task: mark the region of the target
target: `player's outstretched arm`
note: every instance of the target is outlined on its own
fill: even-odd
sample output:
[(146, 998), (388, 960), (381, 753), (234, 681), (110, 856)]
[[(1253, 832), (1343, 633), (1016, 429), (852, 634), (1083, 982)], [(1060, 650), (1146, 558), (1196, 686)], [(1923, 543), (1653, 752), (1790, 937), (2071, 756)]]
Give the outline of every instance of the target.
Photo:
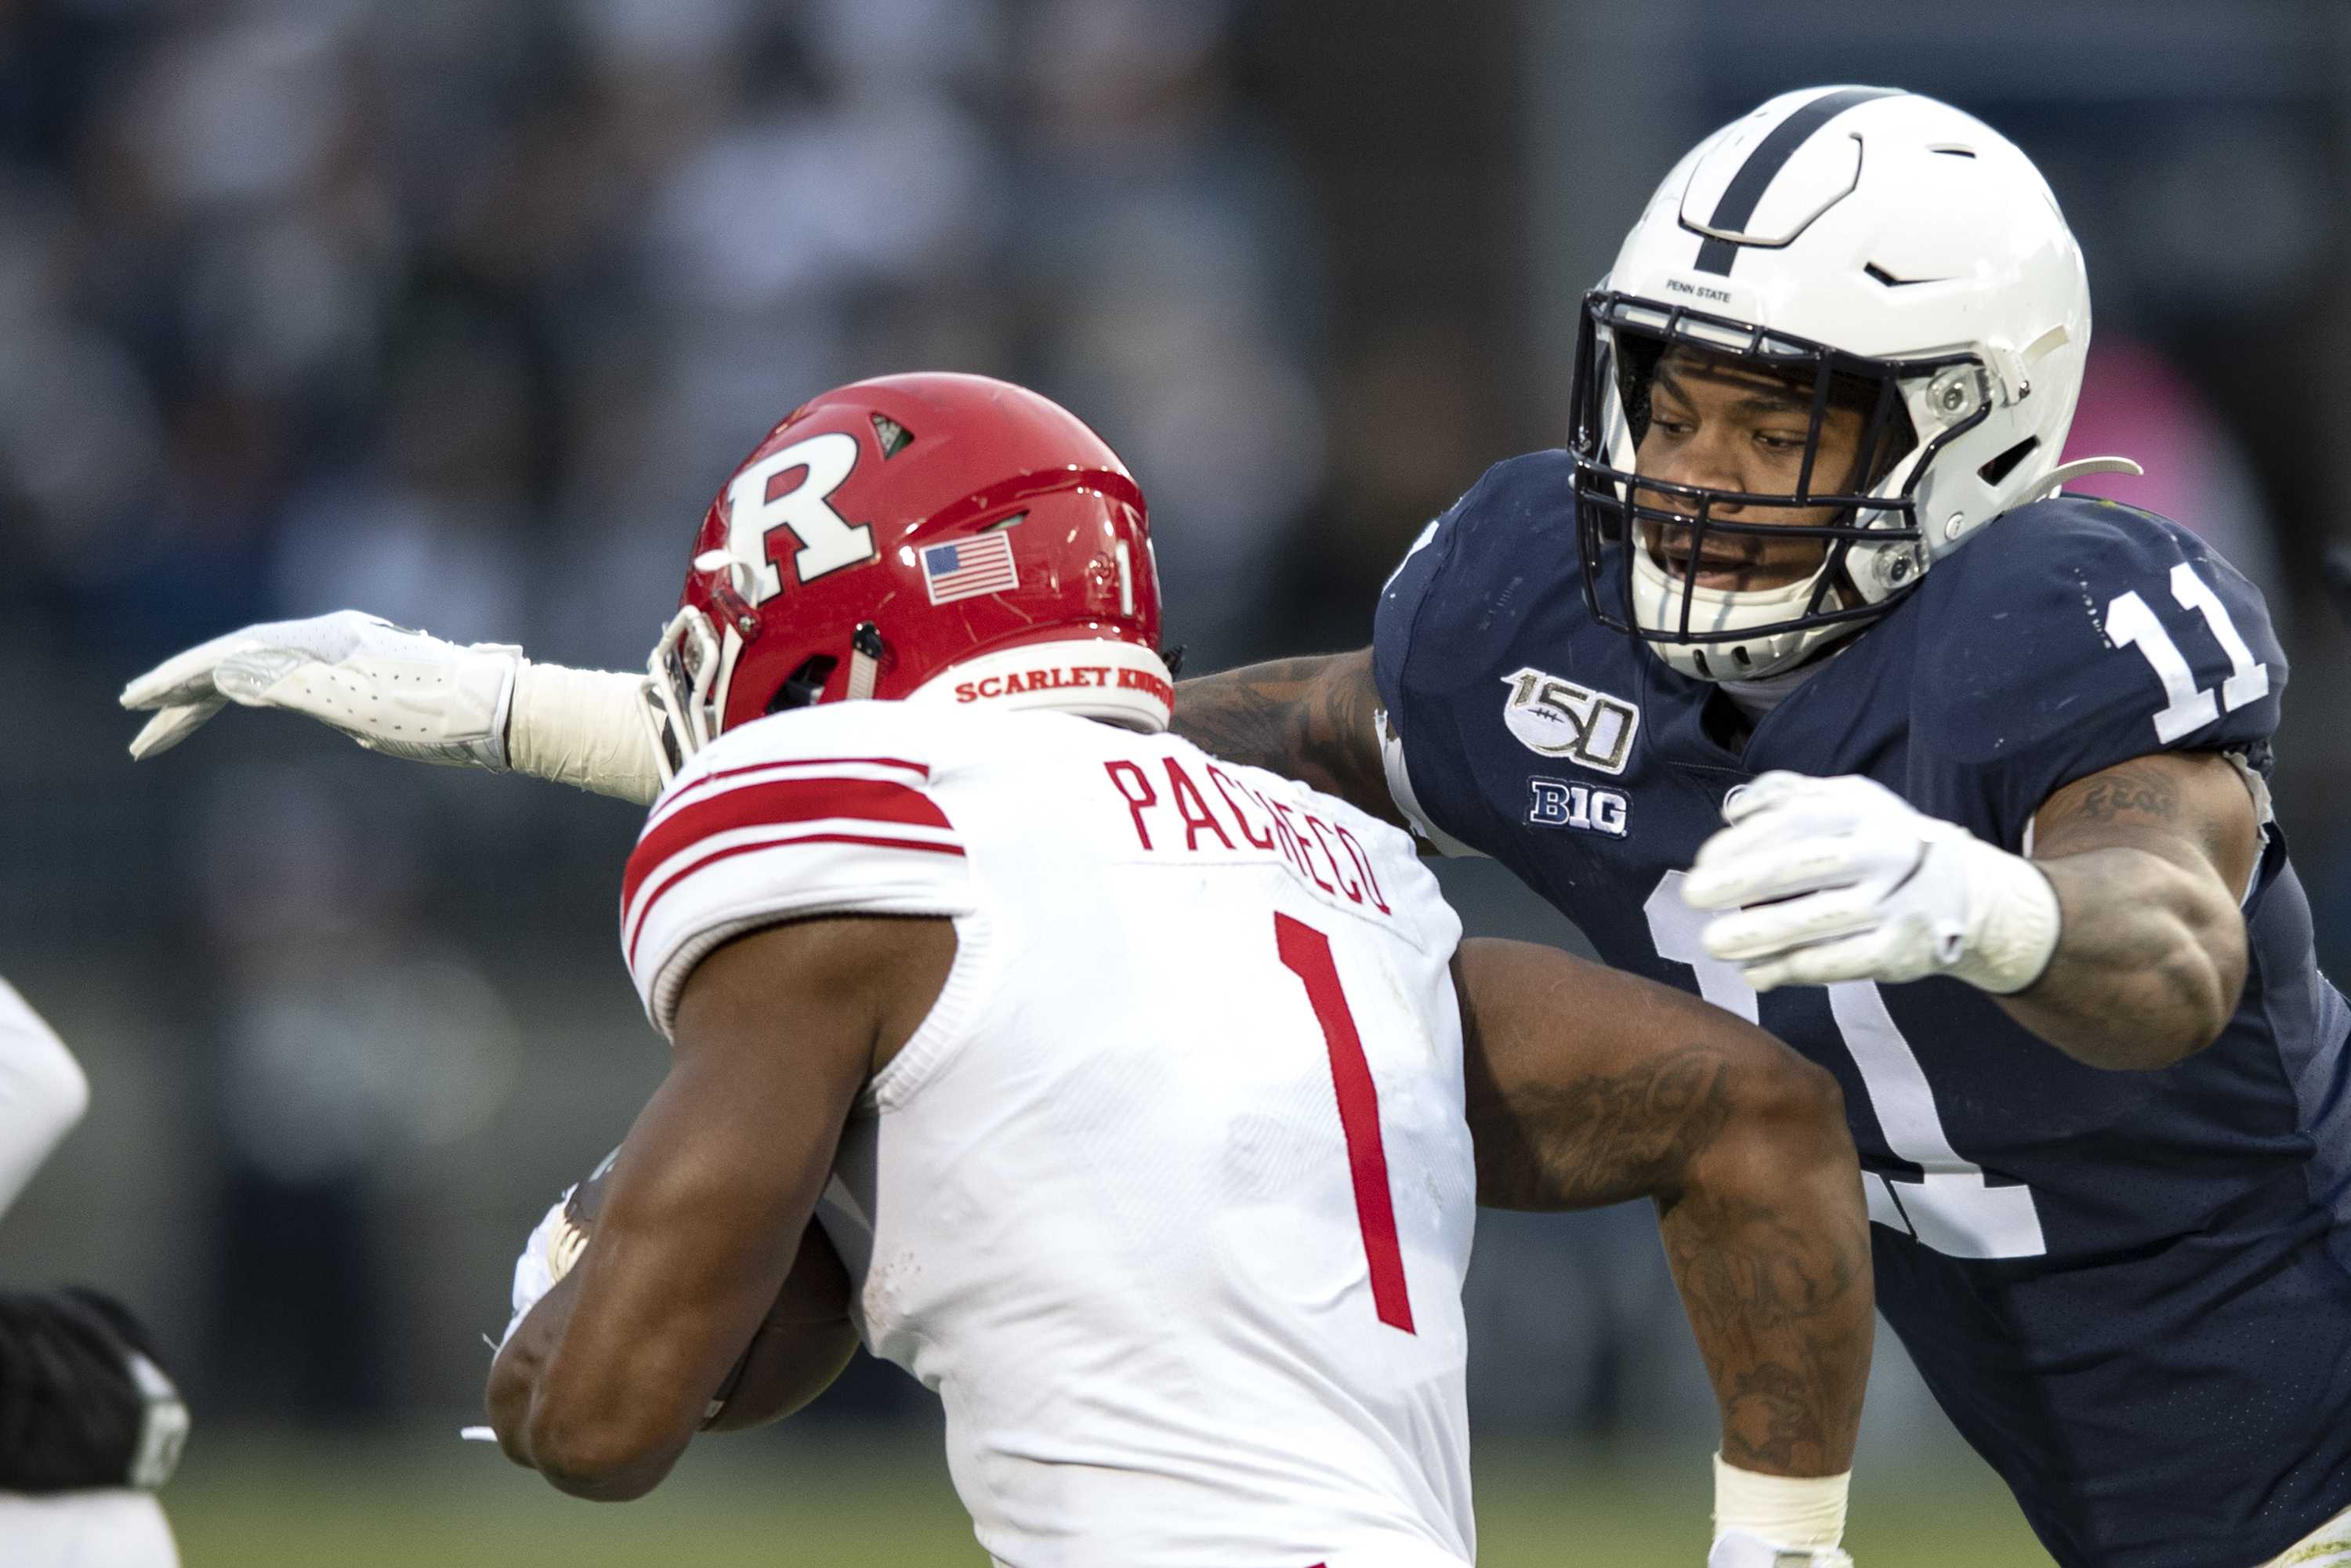
[[(120, 697), (124, 707), (153, 714), (130, 747), (138, 760), (176, 747), (230, 703), (301, 714), (337, 729), (367, 748), (415, 760), (525, 773), (648, 805), (661, 788), (650, 734), (637, 714), (642, 676), (533, 663), (513, 645), (456, 645), (353, 610), (304, 620), (253, 625), (185, 651), (131, 682)], [(1178, 683), (1174, 730), (1219, 756), (1301, 779), (1384, 820), (1405, 826), (1385, 783), (1375, 727), (1379, 701), (1369, 649), (1349, 653), (1269, 662)]]
[(1477, 939), (1464, 943), (1454, 965), (1464, 1019), (1468, 1101), (1482, 1205), (1520, 1209), (1583, 1208), (1646, 1197), (1656, 1201), (1668, 1259), (1721, 1406), (1723, 1459), (1740, 1470), (1772, 1477), (1832, 1477), (1850, 1469), (1870, 1355), (1874, 1303), (1866, 1212), (1855, 1154), (1834, 1080), (1757, 1028), (1682, 992), (1531, 944)]
[(134, 760), (176, 747), (230, 703), (300, 714), (334, 728), (366, 748), (413, 760), (524, 773), (646, 805), (657, 795), (662, 781), (643, 710), (643, 675), (573, 670), (527, 660), (518, 647), (498, 644), (457, 645), (353, 610), (312, 618), (248, 626), (185, 651), (131, 682), (120, 697), (124, 707), (154, 715), (130, 745)]
[[(952, 924), (945, 920), (822, 917), (768, 927), (719, 947), (695, 969), (677, 1005), (674, 1066), (615, 1156), (596, 1221), (576, 1263), (514, 1330), (493, 1367), (488, 1397), (491, 1423), (506, 1453), (573, 1495), (616, 1501), (643, 1495), (669, 1472), (749, 1349), (779, 1328), (774, 1312), (835, 1157), (841, 1130), (862, 1084), (912, 1034), (935, 1000), (956, 953)], [(845, 1355), (838, 1322), (819, 1312), (803, 1321), (818, 1344), (765, 1347), (771, 1359), (789, 1350), (806, 1365)]]
[(1178, 682), (1172, 728), (1177, 735), (1220, 757), (1297, 779), (1397, 826), (1408, 825), (1392, 798), (1383, 767), (1375, 716), (1381, 706), (1369, 648), (1355, 653), (1272, 661)]

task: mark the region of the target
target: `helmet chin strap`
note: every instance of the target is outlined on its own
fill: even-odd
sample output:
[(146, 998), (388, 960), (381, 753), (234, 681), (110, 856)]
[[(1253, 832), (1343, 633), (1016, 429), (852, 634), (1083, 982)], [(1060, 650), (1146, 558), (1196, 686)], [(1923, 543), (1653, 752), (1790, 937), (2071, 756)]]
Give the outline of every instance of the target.
[(852, 633), (850, 668), (845, 693), (846, 700), (867, 700), (872, 696), (883, 648), (883, 640), (873, 622), (859, 622)]

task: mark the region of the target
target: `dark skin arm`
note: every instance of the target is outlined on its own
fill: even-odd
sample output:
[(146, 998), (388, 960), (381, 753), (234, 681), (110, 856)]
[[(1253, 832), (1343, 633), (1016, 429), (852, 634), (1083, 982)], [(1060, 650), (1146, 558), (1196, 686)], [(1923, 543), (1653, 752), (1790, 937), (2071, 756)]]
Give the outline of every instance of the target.
[(1539, 1210), (1592, 1207), (1646, 1197), (1656, 1204), (1666, 1252), (1720, 1406), (1724, 1459), (1749, 1471), (1808, 1478), (1850, 1469), (1872, 1345), (1874, 1300), (1866, 1214), (1855, 1156), (1834, 1081), (1759, 1029), (1681, 992), (1531, 944), (1474, 939), (1463, 944), (1454, 965), (1464, 1019), (1468, 1105), (1483, 1206)]
[(1354, 653), (1271, 661), (1178, 683), (1173, 732), (1218, 757), (1292, 777), (1397, 826), (1408, 825), (1388, 793), (1374, 718), (1383, 706), (1372, 674), (1372, 653), (1368, 648)]
[[(716, 1433), (770, 1424), (804, 1407), (834, 1381), (858, 1348), (858, 1335), (848, 1314), (849, 1283), (844, 1266), (820, 1225), (808, 1224), (787, 1281), (756, 1331), (741, 1364), (716, 1396), (725, 1401), (723, 1410), (705, 1421), (701, 1429)], [(485, 1400), (495, 1430), (522, 1433), (528, 1422), (531, 1396), (567, 1328), (578, 1292), (573, 1270), (534, 1307), (500, 1350), (492, 1369)], [(509, 1448), (509, 1456), (527, 1465), (529, 1459)]]
[(2251, 793), (2231, 762), (2214, 753), (2168, 753), (2144, 757), (2085, 778), (2053, 794), (2035, 816), (2032, 858), (2057, 893), (2062, 914), (2061, 937), (2048, 968), (2033, 985), (2013, 996), (1995, 998), (2015, 1020), (2074, 1058), (2107, 1069), (2142, 1070), (2167, 1067), (2212, 1044), (2232, 1016), (2246, 981), (2247, 936), (2239, 902), (2256, 865), (2262, 840)]
[[(934, 1003), (956, 951), (953, 928), (946, 920), (820, 918), (768, 927), (726, 945), (703, 960), (686, 984), (676, 1017), (673, 1069), (632, 1127), (611, 1170), (590, 1241), (569, 1275), (538, 1304), (492, 1370), (491, 1421), (507, 1453), (574, 1495), (616, 1501), (643, 1495), (665, 1476), (704, 1420), (708, 1402), (778, 1306), (787, 1278), (808, 1255), (803, 1234), (830, 1175), (842, 1126), (863, 1083), (902, 1047)], [(793, 1352), (847, 1354), (836, 1327), (820, 1322), (820, 1343)]]
[[(2261, 843), (2250, 794), (2232, 765), (2214, 753), (2152, 754), (2079, 780), (2054, 794), (2037, 814), (2033, 858), (2056, 889), (2064, 919), (2059, 946), (2046, 973), (2022, 993), (1995, 999), (2022, 1025), (2081, 1061), (2109, 1069), (2165, 1068), (2211, 1044), (2231, 1018), (2244, 984), (2248, 955), (2238, 900), (2252, 875)], [(1381, 766), (1375, 716), (1381, 706), (1368, 652), (1268, 662), (1180, 683), (1174, 730), (1216, 754), (1298, 778), (1402, 826)]]

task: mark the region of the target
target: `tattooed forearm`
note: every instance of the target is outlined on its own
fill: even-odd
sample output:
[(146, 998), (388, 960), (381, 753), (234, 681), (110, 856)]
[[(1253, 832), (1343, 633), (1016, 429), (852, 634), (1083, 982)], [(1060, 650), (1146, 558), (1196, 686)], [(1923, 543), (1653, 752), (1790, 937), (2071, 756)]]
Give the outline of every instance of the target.
[(1818, 1469), (1828, 1446), (1828, 1422), (1811, 1396), (1813, 1382), (1790, 1369), (1772, 1364), (1736, 1374), (1723, 1405), (1721, 1451), (1727, 1462), (1749, 1469), (1776, 1473), (1791, 1471), (1809, 1462)]
[(1722, 1408), (1725, 1458), (1744, 1468), (1781, 1474), (1833, 1474), (1849, 1466), (1869, 1355), (1874, 1305), (1865, 1213), (1856, 1160), (1834, 1080), (1751, 1025), (1686, 994), (1529, 944), (1478, 939), (1463, 943), (1454, 968), (1462, 1002), (1466, 1105), (1477, 1157), (1481, 1204), (1534, 1209), (1590, 1207), (1646, 1195), (1656, 1201), (1667, 1254)]
[(1866, 1224), (1849, 1173), (1824, 1169), (1769, 1198), (1702, 1186), (1660, 1211), (1667, 1258), (1718, 1396), (1725, 1460), (1745, 1469), (1777, 1474), (1831, 1474), (1849, 1466), (1869, 1358), (1871, 1325)]
[(1871, 1342), (1866, 1224), (1849, 1143), (1833, 1107), (1811, 1131), (1766, 1109), (1767, 1094), (1740, 1094), (1740, 1076), (1723, 1050), (1694, 1042), (1614, 1074), (1589, 1073), (1555, 1085), (1520, 1085), (1506, 1110), (1471, 1081), (1481, 1203), (1524, 1208), (1580, 1207), (1655, 1196), (1667, 1257), (1721, 1407), (1724, 1458), (1745, 1469), (1781, 1474), (1833, 1474), (1849, 1464)]
[(2032, 855), (2058, 896), (2062, 925), (2057, 949), (2040, 981), (2000, 1004), (2020, 1023), (2081, 1061), (2116, 1070), (2165, 1068), (2210, 1043), (2227, 1025), (2242, 990), (2247, 966), (2246, 936), (2237, 900), (2250, 879), (2260, 840), (2250, 793), (2231, 763), (2210, 754), (2163, 754), (2142, 758), (2079, 780), (2053, 795), (2035, 816)]
[(1353, 653), (1274, 661), (1178, 683), (1173, 727), (1179, 736), (1222, 758), (1294, 777), (1392, 822), (1404, 821), (1388, 795), (1374, 725), (1379, 700), (1368, 650)]
[(1679, 1190), (1678, 1174), (1694, 1154), (1719, 1133), (1729, 1113), (1723, 1052), (1708, 1045), (1695, 1043), (1645, 1059), (1625, 1071), (1516, 1084), (1507, 1092), (1474, 1071), (1469, 1081), (1469, 1120), (1475, 1131), (1480, 1202), (1491, 1207), (1535, 1210), (1584, 1208)]
[(2169, 1066), (2210, 1044), (2228, 1023), (2243, 988), (2248, 961), (2245, 926), (2234, 900), (2209, 872), (2200, 873), (2144, 851), (2116, 847), (2074, 854), (2041, 862), (2058, 897), (2062, 924), (2059, 946), (2043, 977), (2021, 994), (1996, 998), (2019, 1022), (2083, 1062), (2113, 1070), (2145, 1070)]

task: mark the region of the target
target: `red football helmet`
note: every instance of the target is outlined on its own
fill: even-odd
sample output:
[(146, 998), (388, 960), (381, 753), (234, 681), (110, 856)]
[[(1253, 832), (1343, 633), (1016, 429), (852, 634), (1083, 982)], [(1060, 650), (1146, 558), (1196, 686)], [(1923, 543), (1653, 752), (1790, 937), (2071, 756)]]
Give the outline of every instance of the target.
[(778, 423), (720, 490), (703, 523), (678, 612), (653, 652), (648, 710), (665, 780), (697, 748), (723, 731), (788, 706), (857, 698), (988, 702), (1008, 707), (1057, 707), (1151, 733), (1168, 724), (1174, 687), (1158, 651), (1159, 593), (1142, 493), (1116, 455), (1082, 422), (1037, 392), (986, 377), (931, 371), (861, 382), (820, 394)]

